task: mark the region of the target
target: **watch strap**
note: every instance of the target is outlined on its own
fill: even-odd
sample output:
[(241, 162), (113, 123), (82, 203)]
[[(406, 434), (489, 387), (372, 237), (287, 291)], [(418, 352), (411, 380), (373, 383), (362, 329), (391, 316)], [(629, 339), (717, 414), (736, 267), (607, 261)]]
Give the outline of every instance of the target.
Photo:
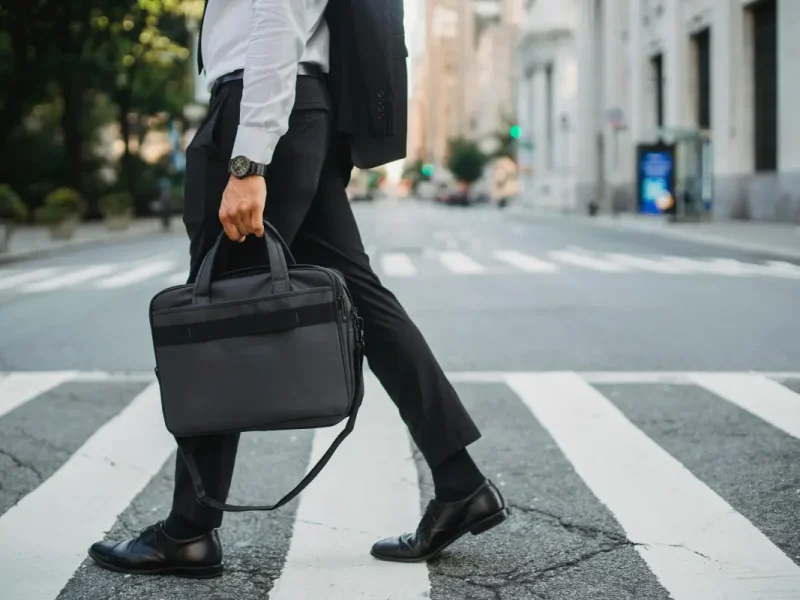
[(250, 165), (249, 174), (253, 174), (262, 176), (266, 176), (267, 165), (251, 161)]

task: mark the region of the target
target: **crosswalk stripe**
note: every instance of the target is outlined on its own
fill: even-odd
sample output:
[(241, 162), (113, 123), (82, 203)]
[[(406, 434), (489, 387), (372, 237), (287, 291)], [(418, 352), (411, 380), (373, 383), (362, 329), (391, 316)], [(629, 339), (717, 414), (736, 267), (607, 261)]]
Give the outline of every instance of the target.
[(570, 251), (552, 251), (548, 254), (553, 258), (563, 263), (588, 269), (603, 272), (611, 272), (618, 273), (628, 271), (628, 268), (610, 261), (596, 258), (581, 253)]
[(98, 281), (93, 286), (99, 289), (111, 289), (123, 287), (140, 282), (162, 274), (174, 268), (174, 263), (171, 261), (156, 261), (148, 264), (144, 264), (129, 270)]
[(678, 256), (673, 256), (669, 255), (662, 258), (663, 263), (675, 266), (677, 268), (684, 268), (692, 271), (696, 273), (702, 273), (728, 276), (739, 277), (745, 275), (747, 271), (740, 262), (732, 259), (721, 259), (701, 260)]
[[(359, 416), (363, 423), (369, 422), (369, 427), (356, 427), (328, 464), (300, 498), (289, 550), (283, 571), (269, 595), (272, 600), (295, 600), (302, 598), (385, 598), (388, 590), (403, 590), (402, 598), (429, 598), (428, 570), (424, 564), (398, 565), (374, 560), (367, 551), (377, 538), (390, 536), (414, 528), (420, 519), (419, 506), (420, 500), (416, 471), (406, 429), (387, 394), (373, 375), (365, 373), (365, 396)], [(341, 428), (318, 429), (315, 436), (309, 465), (313, 465), (328, 447)], [(348, 486), (350, 481), (358, 493), (342, 494), (342, 486)]]
[(786, 387), (761, 375), (745, 374), (729, 374), (725, 375), (709, 374), (696, 374), (691, 377), (692, 381), (724, 399), (740, 407), (800, 440), (800, 395)]
[(445, 251), (438, 253), (438, 258), (445, 268), (457, 274), (475, 274), (485, 272), (486, 268), (472, 259), (464, 253), (456, 251)]
[(102, 277), (114, 271), (114, 265), (97, 265), (85, 268), (43, 281), (32, 283), (22, 288), (22, 291), (28, 293), (51, 291), (70, 286), (77, 285), (98, 277)]
[(766, 261), (765, 265), (770, 275), (795, 279), (800, 278), (800, 266), (784, 261), (772, 261)]
[(4, 377), (0, 378), (0, 417), (53, 388), (73, 378), (78, 373), (74, 371), (59, 371), (54, 372), (11, 373)]
[(0, 290), (5, 289), (10, 289), (16, 286), (21, 285), (47, 277), (54, 275), (58, 271), (54, 268), (42, 268), (15, 274), (0, 279)]
[(418, 272), (413, 263), (408, 255), (403, 253), (386, 253), (381, 256), (381, 270), (388, 276), (393, 276), (398, 277), (415, 275)]
[(31, 600), (53, 600), (85, 559), (87, 548), (113, 526), (117, 517), (160, 469), (175, 447), (174, 438), (166, 432), (160, 407), (158, 385), (153, 383), (121, 412), (96, 432), (57, 472), (0, 517), (0, 575), (4, 597)]
[(675, 264), (659, 260), (619, 253), (606, 253), (608, 259), (621, 266), (653, 272), (668, 274), (691, 274), (694, 270), (687, 265)]
[(559, 269), (557, 265), (517, 251), (509, 250), (494, 251), (493, 255), (499, 260), (507, 263), (515, 267), (528, 272), (545, 273), (554, 272)]
[(170, 275), (166, 279), (166, 285), (171, 286), (178, 285), (182, 285), (186, 283), (188, 279), (189, 275), (189, 269), (184, 269), (180, 271)]
[(575, 374), (557, 373), (545, 375), (513, 375), (506, 381), (550, 434), (589, 488), (609, 509), (634, 543), (637, 551), (670, 595), (677, 600), (705, 600), (712, 598), (735, 600), (766, 598), (788, 600), (795, 597), (800, 586), (800, 568), (751, 523), (628, 420), (609, 400)]

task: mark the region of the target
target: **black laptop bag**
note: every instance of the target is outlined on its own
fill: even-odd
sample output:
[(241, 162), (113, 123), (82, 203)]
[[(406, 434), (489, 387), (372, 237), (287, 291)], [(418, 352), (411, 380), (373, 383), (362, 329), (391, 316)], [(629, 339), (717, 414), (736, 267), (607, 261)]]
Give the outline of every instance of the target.
[[(191, 476), (199, 502), (215, 508), (229, 511), (274, 510), (292, 499), (315, 478), (353, 427), (363, 396), (363, 325), (342, 275), (336, 270), (310, 265), (298, 265), (278, 232), (265, 220), (265, 241), (269, 265), (215, 275), (233, 243), (222, 233), (207, 254), (193, 282), (165, 289), (152, 298), (149, 313), (163, 413), (167, 429), (174, 435)], [(274, 505), (240, 506), (225, 504), (206, 495), (191, 449), (194, 437), (230, 433), (330, 427), (345, 420), (349, 420), (326, 453), (293, 490)]]

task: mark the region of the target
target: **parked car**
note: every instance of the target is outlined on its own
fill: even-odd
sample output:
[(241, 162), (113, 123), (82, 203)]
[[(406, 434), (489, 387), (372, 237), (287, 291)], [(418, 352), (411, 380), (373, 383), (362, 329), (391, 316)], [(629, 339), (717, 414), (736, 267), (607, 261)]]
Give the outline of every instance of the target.
[(437, 201), (442, 204), (448, 205), (469, 206), (470, 202), (469, 192), (462, 190), (448, 190), (448, 191), (437, 196)]

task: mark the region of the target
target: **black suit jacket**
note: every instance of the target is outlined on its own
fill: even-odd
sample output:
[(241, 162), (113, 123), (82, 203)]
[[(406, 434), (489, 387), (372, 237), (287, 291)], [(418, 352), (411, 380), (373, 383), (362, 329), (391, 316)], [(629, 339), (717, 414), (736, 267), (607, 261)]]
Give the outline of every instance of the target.
[(407, 138), (408, 84), (406, 59), (408, 54), (405, 42), (403, 0), (330, 0), (326, 12), (331, 40), (329, 86), (335, 109), (335, 128), (349, 142), (353, 164), (360, 168), (371, 168), (406, 157)]

